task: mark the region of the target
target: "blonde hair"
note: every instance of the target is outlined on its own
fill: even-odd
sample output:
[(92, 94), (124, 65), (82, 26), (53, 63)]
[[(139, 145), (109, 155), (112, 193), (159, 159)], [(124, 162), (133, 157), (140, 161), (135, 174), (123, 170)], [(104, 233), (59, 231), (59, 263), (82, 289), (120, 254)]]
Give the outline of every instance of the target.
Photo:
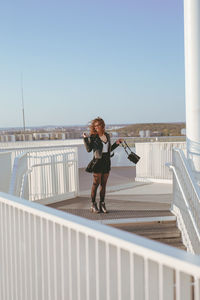
[(93, 134), (97, 134), (97, 131), (95, 129), (95, 124), (98, 122), (100, 125), (102, 129), (103, 134), (105, 131), (105, 123), (103, 119), (99, 117), (98, 117), (94, 119), (93, 119), (90, 124), (89, 129), (90, 127), (90, 132), (91, 136)]

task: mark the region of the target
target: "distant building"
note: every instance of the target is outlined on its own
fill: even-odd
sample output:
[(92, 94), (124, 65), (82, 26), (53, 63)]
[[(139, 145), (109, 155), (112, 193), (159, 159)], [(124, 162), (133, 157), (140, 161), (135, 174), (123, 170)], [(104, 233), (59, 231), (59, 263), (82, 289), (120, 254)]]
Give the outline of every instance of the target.
[(40, 133), (36, 132), (38, 133), (33, 133), (33, 139), (36, 140), (49, 140), (50, 136), (50, 133)]
[(15, 142), (16, 140), (15, 135), (11, 135), (3, 134), (5, 135), (1, 135), (0, 138), (0, 142)]
[(150, 130), (146, 130), (145, 132), (145, 136), (148, 137), (150, 137), (151, 133), (151, 131)]
[(22, 134), (16, 134), (15, 137), (16, 137), (16, 141), (24, 141), (24, 135)]
[(17, 132), (12, 134), (4, 133), (1, 130), (0, 141), (1, 142), (7, 142), (24, 141), (43, 140), (60, 140), (71, 139), (82, 138), (82, 133), (86, 130), (73, 130), (68, 132), (61, 130), (57, 131), (53, 131), (53, 130), (50, 132), (48, 127), (48, 130), (43, 132), (37, 131), (37, 129), (31, 133), (30, 131), (25, 133), (17, 133)]
[(153, 131), (151, 134), (151, 136), (161, 136), (163, 134), (161, 132), (157, 131)]
[(124, 128), (126, 126), (114, 125), (108, 125), (107, 124), (106, 129), (113, 130)]
[(33, 139), (33, 135), (31, 134), (24, 134), (24, 141), (32, 141)]
[(186, 128), (182, 128), (181, 131), (181, 135), (186, 135)]
[(145, 131), (144, 130), (140, 130), (139, 132), (139, 136), (142, 138), (146, 137), (145, 136)]

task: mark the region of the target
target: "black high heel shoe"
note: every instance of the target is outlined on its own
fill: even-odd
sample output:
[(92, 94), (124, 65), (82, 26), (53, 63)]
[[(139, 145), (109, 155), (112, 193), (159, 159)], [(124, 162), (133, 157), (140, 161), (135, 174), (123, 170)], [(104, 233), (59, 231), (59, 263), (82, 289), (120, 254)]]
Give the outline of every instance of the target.
[(108, 213), (107, 208), (106, 210), (105, 202), (100, 202), (99, 205), (99, 209), (100, 213)]
[(99, 213), (98, 206), (97, 208), (97, 203), (96, 202), (92, 202), (92, 206), (90, 207), (90, 211), (93, 213)]

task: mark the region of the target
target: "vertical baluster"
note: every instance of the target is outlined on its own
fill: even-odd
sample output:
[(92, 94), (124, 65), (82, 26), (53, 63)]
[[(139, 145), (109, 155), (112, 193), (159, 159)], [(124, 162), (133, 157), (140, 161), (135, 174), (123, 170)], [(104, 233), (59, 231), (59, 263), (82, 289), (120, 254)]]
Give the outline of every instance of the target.
[(95, 255), (95, 260), (96, 276), (96, 300), (100, 300), (99, 297), (99, 283), (100, 279), (99, 274), (99, 253), (98, 240), (96, 237), (95, 242), (95, 250), (96, 248)]
[(89, 237), (88, 235), (85, 235), (86, 239), (85, 245), (86, 249), (85, 248), (86, 254), (86, 286), (87, 300), (89, 300), (90, 299), (89, 294), (90, 287), (89, 274), (89, 239), (88, 241)]
[(107, 293), (107, 300), (110, 300), (110, 276), (109, 257), (110, 259), (109, 254), (109, 244), (110, 243), (106, 242), (106, 275), (105, 273), (106, 277), (106, 281), (107, 285), (106, 287)]
[(130, 298), (131, 300), (135, 300), (134, 293), (135, 286), (134, 281), (134, 255), (131, 251), (130, 256)]
[(144, 276), (145, 280), (144, 284), (145, 288), (145, 300), (150, 300), (149, 297), (149, 265), (148, 260), (146, 257), (144, 260)]
[(200, 277), (195, 277), (194, 280), (194, 294), (192, 295), (195, 300), (200, 300)]
[(121, 251), (120, 247), (117, 247), (117, 272), (118, 276), (117, 280), (118, 280), (117, 290), (118, 296), (118, 300), (121, 300), (122, 290), (121, 283), (122, 285), (121, 270)]
[(181, 292), (180, 289), (181, 288), (180, 285), (180, 272), (179, 270), (175, 270), (175, 292), (176, 300), (181, 300), (180, 293)]
[(159, 273), (158, 277), (159, 285), (158, 284), (159, 288), (158, 290), (159, 292), (159, 300), (164, 300), (163, 296), (164, 298), (163, 284), (164, 286), (163, 278), (164, 280), (163, 271), (163, 266), (160, 262), (158, 267), (159, 269)]

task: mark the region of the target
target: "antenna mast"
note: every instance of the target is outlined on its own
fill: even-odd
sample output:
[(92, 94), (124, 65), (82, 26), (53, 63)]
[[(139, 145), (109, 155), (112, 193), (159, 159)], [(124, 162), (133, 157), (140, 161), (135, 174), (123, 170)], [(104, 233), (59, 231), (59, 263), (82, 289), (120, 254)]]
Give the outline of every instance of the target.
[(21, 74), (21, 89), (22, 103), (22, 108), (23, 122), (23, 129), (25, 133), (25, 116), (24, 107), (24, 103), (23, 88), (23, 74)]

